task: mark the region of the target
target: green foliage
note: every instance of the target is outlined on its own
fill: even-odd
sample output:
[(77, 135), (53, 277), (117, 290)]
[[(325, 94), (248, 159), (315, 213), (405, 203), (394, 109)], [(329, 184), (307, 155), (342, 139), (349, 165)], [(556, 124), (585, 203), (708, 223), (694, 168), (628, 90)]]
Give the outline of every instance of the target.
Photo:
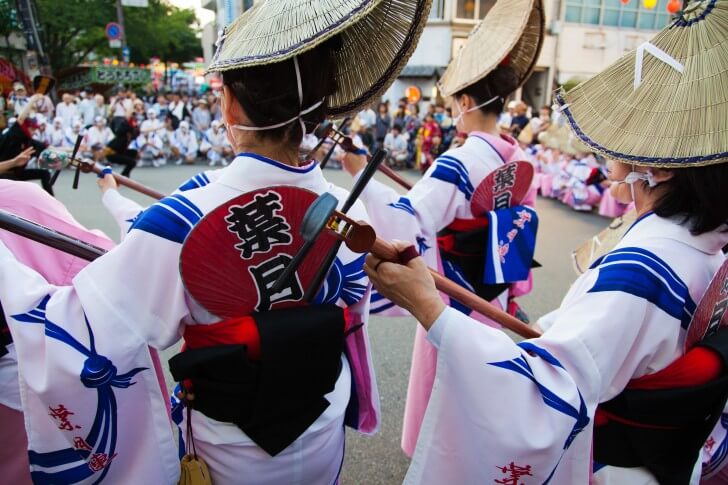
[(584, 78), (574, 77), (573, 78), (569, 78), (561, 87), (567, 92), (578, 85), (585, 80)]
[[(100, 56), (121, 56), (120, 50), (109, 48), (105, 32), (106, 23), (117, 21), (115, 0), (37, 0), (41, 27), (41, 38), (54, 72), (81, 64), (92, 51)], [(164, 60), (183, 63), (201, 54), (201, 46), (194, 27), (196, 20), (194, 12), (188, 9), (180, 9), (169, 4), (164, 0), (149, 0), (149, 8), (124, 7), (127, 43), (131, 51), (131, 61), (137, 63), (147, 63), (150, 57), (157, 56)]]

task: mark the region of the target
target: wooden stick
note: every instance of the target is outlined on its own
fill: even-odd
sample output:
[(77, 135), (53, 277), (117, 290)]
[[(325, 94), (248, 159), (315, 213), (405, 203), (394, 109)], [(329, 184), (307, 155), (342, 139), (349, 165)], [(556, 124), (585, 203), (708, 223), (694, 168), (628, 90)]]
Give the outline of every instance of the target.
[[(165, 197), (166, 195), (120, 174), (112, 173), (118, 184), (129, 188), (155, 199), (159, 200)], [(94, 162), (81, 161), (81, 170), (87, 173), (92, 172), (99, 175), (103, 170), (103, 167)]]
[(412, 189), (413, 185), (398, 174), (390, 167), (384, 164), (379, 164), (378, 170), (387, 176), (392, 180), (408, 191)]
[[(463, 304), (525, 338), (533, 338), (541, 336), (539, 332), (465, 288), (452, 281), (433, 269), (429, 268), (437, 289)], [(377, 238), (371, 248), (371, 253), (383, 260), (402, 264), (401, 255), (392, 244)]]
[(88, 261), (92, 261), (106, 253), (106, 250), (61, 233), (13, 214), (4, 210), (0, 210), (0, 228), (72, 255)]

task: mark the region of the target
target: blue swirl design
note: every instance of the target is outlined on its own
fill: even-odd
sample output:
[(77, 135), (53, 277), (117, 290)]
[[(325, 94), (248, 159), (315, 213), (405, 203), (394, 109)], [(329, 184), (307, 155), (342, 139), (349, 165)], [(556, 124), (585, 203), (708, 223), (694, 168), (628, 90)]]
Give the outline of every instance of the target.
[[(138, 373), (148, 368), (140, 367), (120, 375), (115, 365), (107, 358), (96, 352), (94, 335), (86, 318), (85, 321), (89, 336), (89, 349), (58, 325), (47, 319), (45, 310), (50, 297), (46, 295), (36, 308), (27, 313), (12, 316), (18, 322), (33, 324), (41, 324), (45, 326), (45, 335), (68, 345), (86, 357), (84, 364), (79, 376), (82, 384), (89, 389), (96, 389), (98, 396), (96, 415), (90, 430), (85, 438), (85, 442), (91, 449), (76, 448), (72, 447), (51, 452), (39, 453), (29, 449), (29, 460), (32, 468), (31, 477), (35, 484), (79, 483), (100, 472), (94, 484), (100, 483), (109, 472), (116, 450), (118, 420), (116, 399), (113, 388), (125, 389), (133, 385), (132, 378)], [(97, 454), (104, 454), (108, 460), (102, 468), (93, 470), (89, 462)], [(54, 468), (54, 471), (42, 471), (43, 468)]]

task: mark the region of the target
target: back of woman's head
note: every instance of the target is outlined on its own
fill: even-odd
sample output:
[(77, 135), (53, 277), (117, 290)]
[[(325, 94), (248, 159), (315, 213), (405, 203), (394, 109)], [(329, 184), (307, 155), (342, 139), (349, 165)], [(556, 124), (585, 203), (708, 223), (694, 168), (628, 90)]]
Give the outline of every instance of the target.
[[(285, 61), (222, 72), (223, 84), (228, 86), (235, 98), (240, 104), (253, 126), (266, 126), (278, 124), (295, 117), (303, 110), (323, 101), (317, 108), (301, 116), (308, 134), (327, 117), (327, 98), (336, 91), (336, 65), (333, 54), (342, 46), (338, 35), (297, 57), (301, 78), (302, 100), (299, 96), (295, 65), (292, 58)], [(295, 121), (281, 127), (255, 132), (262, 139), (286, 144), (290, 146), (298, 146), (304, 135), (299, 122)]]
[(678, 217), (696, 235), (712, 231), (724, 224), (728, 224), (728, 163), (725, 163), (693, 168), (680, 168), (672, 170), (674, 176), (657, 186), (663, 190), (653, 207), (654, 212), (661, 217)]
[(479, 105), (488, 101), (494, 98), (498, 98), (479, 109), (485, 114), (490, 114), (499, 115), (503, 110), (505, 99), (517, 89), (518, 85), (518, 77), (514, 69), (508, 66), (499, 66), (482, 79), (455, 93), (455, 97), (459, 99), (463, 95), (467, 94), (475, 100), (475, 105)]

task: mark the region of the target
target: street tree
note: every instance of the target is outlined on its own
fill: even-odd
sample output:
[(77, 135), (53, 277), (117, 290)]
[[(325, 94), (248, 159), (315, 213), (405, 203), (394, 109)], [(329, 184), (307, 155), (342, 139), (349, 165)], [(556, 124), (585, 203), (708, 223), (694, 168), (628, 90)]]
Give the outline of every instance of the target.
[[(117, 20), (114, 0), (37, 0), (41, 26), (41, 39), (50, 59), (54, 73), (86, 62), (91, 52), (101, 57), (115, 55), (121, 58), (119, 49), (111, 49), (105, 34), (105, 25)], [(131, 62), (147, 63), (150, 57), (156, 56), (164, 60), (179, 62), (187, 61), (201, 54), (201, 47), (197, 34), (198, 28), (194, 12), (189, 9), (180, 9), (171, 5), (164, 0), (149, 0), (149, 8), (124, 7), (127, 44), (131, 50)]]

